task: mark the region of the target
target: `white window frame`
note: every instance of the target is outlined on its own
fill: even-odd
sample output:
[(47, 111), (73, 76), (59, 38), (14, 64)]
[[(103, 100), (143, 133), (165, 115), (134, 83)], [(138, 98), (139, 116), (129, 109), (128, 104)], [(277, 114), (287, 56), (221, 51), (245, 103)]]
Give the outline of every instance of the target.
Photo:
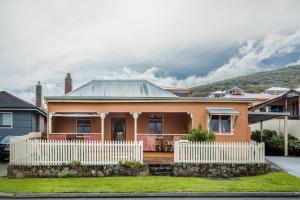
[(0, 112), (0, 114), (11, 114), (11, 126), (9, 127), (1, 127), (0, 125), (0, 129), (12, 129), (13, 127), (13, 112)]
[[(228, 114), (208, 114), (208, 131), (210, 131), (210, 125), (211, 119), (213, 115), (219, 117), (218, 122), (219, 123), (220, 123), (220, 117), (225, 116), (230, 116), (230, 125), (231, 129), (230, 133), (228, 132), (215, 132), (214, 131), (215, 135), (229, 136), (234, 135), (234, 126), (237, 116)], [(221, 125), (219, 124), (217, 125), (220, 126)], [(220, 128), (219, 126), (219, 130), (220, 130)]]

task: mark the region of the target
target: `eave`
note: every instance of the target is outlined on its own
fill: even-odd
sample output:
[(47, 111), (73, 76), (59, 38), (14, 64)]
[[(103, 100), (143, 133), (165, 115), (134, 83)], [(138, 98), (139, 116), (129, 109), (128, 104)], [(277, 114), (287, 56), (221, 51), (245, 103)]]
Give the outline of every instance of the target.
[(219, 98), (197, 97), (172, 97), (174, 98), (166, 97), (128, 97), (124, 98), (118, 97), (103, 97), (75, 96), (46, 96), (45, 99), (47, 103), (52, 102), (66, 102), (87, 103), (108, 103), (112, 102), (116, 103), (121, 102), (119, 103), (129, 102), (133, 103), (137, 102), (141, 103), (142, 102), (178, 102), (182, 103), (205, 102), (209, 103), (210, 102), (239, 103), (250, 103), (254, 101), (255, 101), (255, 99), (237, 98)]

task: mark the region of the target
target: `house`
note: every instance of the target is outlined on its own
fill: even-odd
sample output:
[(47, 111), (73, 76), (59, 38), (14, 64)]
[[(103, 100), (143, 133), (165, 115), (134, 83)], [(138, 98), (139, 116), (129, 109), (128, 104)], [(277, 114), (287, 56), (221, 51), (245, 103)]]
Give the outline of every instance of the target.
[[(272, 113), (276, 114), (277, 113), (281, 113), (285, 112), (289, 114), (288, 119), (288, 133), (296, 137), (300, 138), (300, 132), (299, 134), (300, 124), (300, 91), (293, 89), (287, 91), (268, 100), (255, 105), (249, 107), (249, 111), (254, 113), (259, 112)], [(280, 119), (275, 119), (269, 120), (264, 122), (263, 128), (268, 129), (274, 130), (283, 133), (284, 131), (284, 120), (279, 118)], [(251, 125), (253, 130), (257, 130), (261, 129), (259, 123)]]
[(46, 122), (47, 118), (46, 112), (42, 108), (42, 87), (39, 82), (36, 88), (36, 105), (31, 104), (5, 91), (0, 91), (0, 137), (2, 138), (9, 135), (17, 136), (26, 134), (30, 132), (46, 132)]
[(277, 95), (279, 95), (287, 92), (291, 89), (288, 88), (280, 87), (272, 87), (267, 89), (266, 90), (266, 94)]
[(197, 127), (200, 123), (204, 128), (215, 132), (216, 136), (216, 141), (225, 142), (250, 142), (250, 130), (248, 127), (248, 105), (253, 99), (183, 97), (180, 97), (145, 80), (94, 80), (87, 83), (72, 91), (72, 81), (71, 76), (68, 72), (65, 82), (65, 95), (59, 96), (46, 96), (45, 98), (48, 110), (48, 140), (69, 140), (73, 139), (94, 140), (112, 140), (116, 141), (131, 140), (138, 140), (144, 142), (144, 151), (172, 151), (172, 145), (174, 141), (178, 141), (192, 129)]
[(278, 95), (267, 93), (249, 93), (245, 92), (240, 88), (235, 86), (235, 87), (232, 88), (226, 91), (218, 91), (212, 92), (209, 96), (209, 97), (216, 98), (241, 98), (250, 99), (254, 99), (254, 100), (251, 104), (251, 106), (262, 103), (263, 102), (273, 98), (277, 97)]

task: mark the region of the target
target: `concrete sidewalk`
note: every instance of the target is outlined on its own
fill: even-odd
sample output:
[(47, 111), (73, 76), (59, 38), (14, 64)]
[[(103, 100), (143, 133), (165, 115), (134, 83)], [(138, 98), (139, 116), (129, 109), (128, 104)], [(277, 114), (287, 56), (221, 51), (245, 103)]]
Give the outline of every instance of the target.
[(295, 176), (299, 178), (300, 178), (300, 157), (292, 157), (274, 156), (267, 156), (266, 159), (275, 165), (279, 167), (284, 170), (290, 174)]

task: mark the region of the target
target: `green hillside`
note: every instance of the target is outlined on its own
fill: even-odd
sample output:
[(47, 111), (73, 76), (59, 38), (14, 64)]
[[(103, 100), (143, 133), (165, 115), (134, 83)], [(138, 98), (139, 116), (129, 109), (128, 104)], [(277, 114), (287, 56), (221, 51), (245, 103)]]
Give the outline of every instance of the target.
[(296, 65), (298, 66), (293, 66), (281, 68), (275, 70), (260, 72), (242, 76), (237, 77), (225, 80), (212, 83), (211, 84), (203, 85), (192, 88), (193, 91), (192, 96), (208, 96), (211, 92), (219, 90), (226, 90), (230, 89), (235, 86), (236, 86), (244, 90), (245, 92), (256, 93), (265, 91), (265, 89), (272, 87), (279, 87), (296, 88), (300, 87), (300, 65)]

